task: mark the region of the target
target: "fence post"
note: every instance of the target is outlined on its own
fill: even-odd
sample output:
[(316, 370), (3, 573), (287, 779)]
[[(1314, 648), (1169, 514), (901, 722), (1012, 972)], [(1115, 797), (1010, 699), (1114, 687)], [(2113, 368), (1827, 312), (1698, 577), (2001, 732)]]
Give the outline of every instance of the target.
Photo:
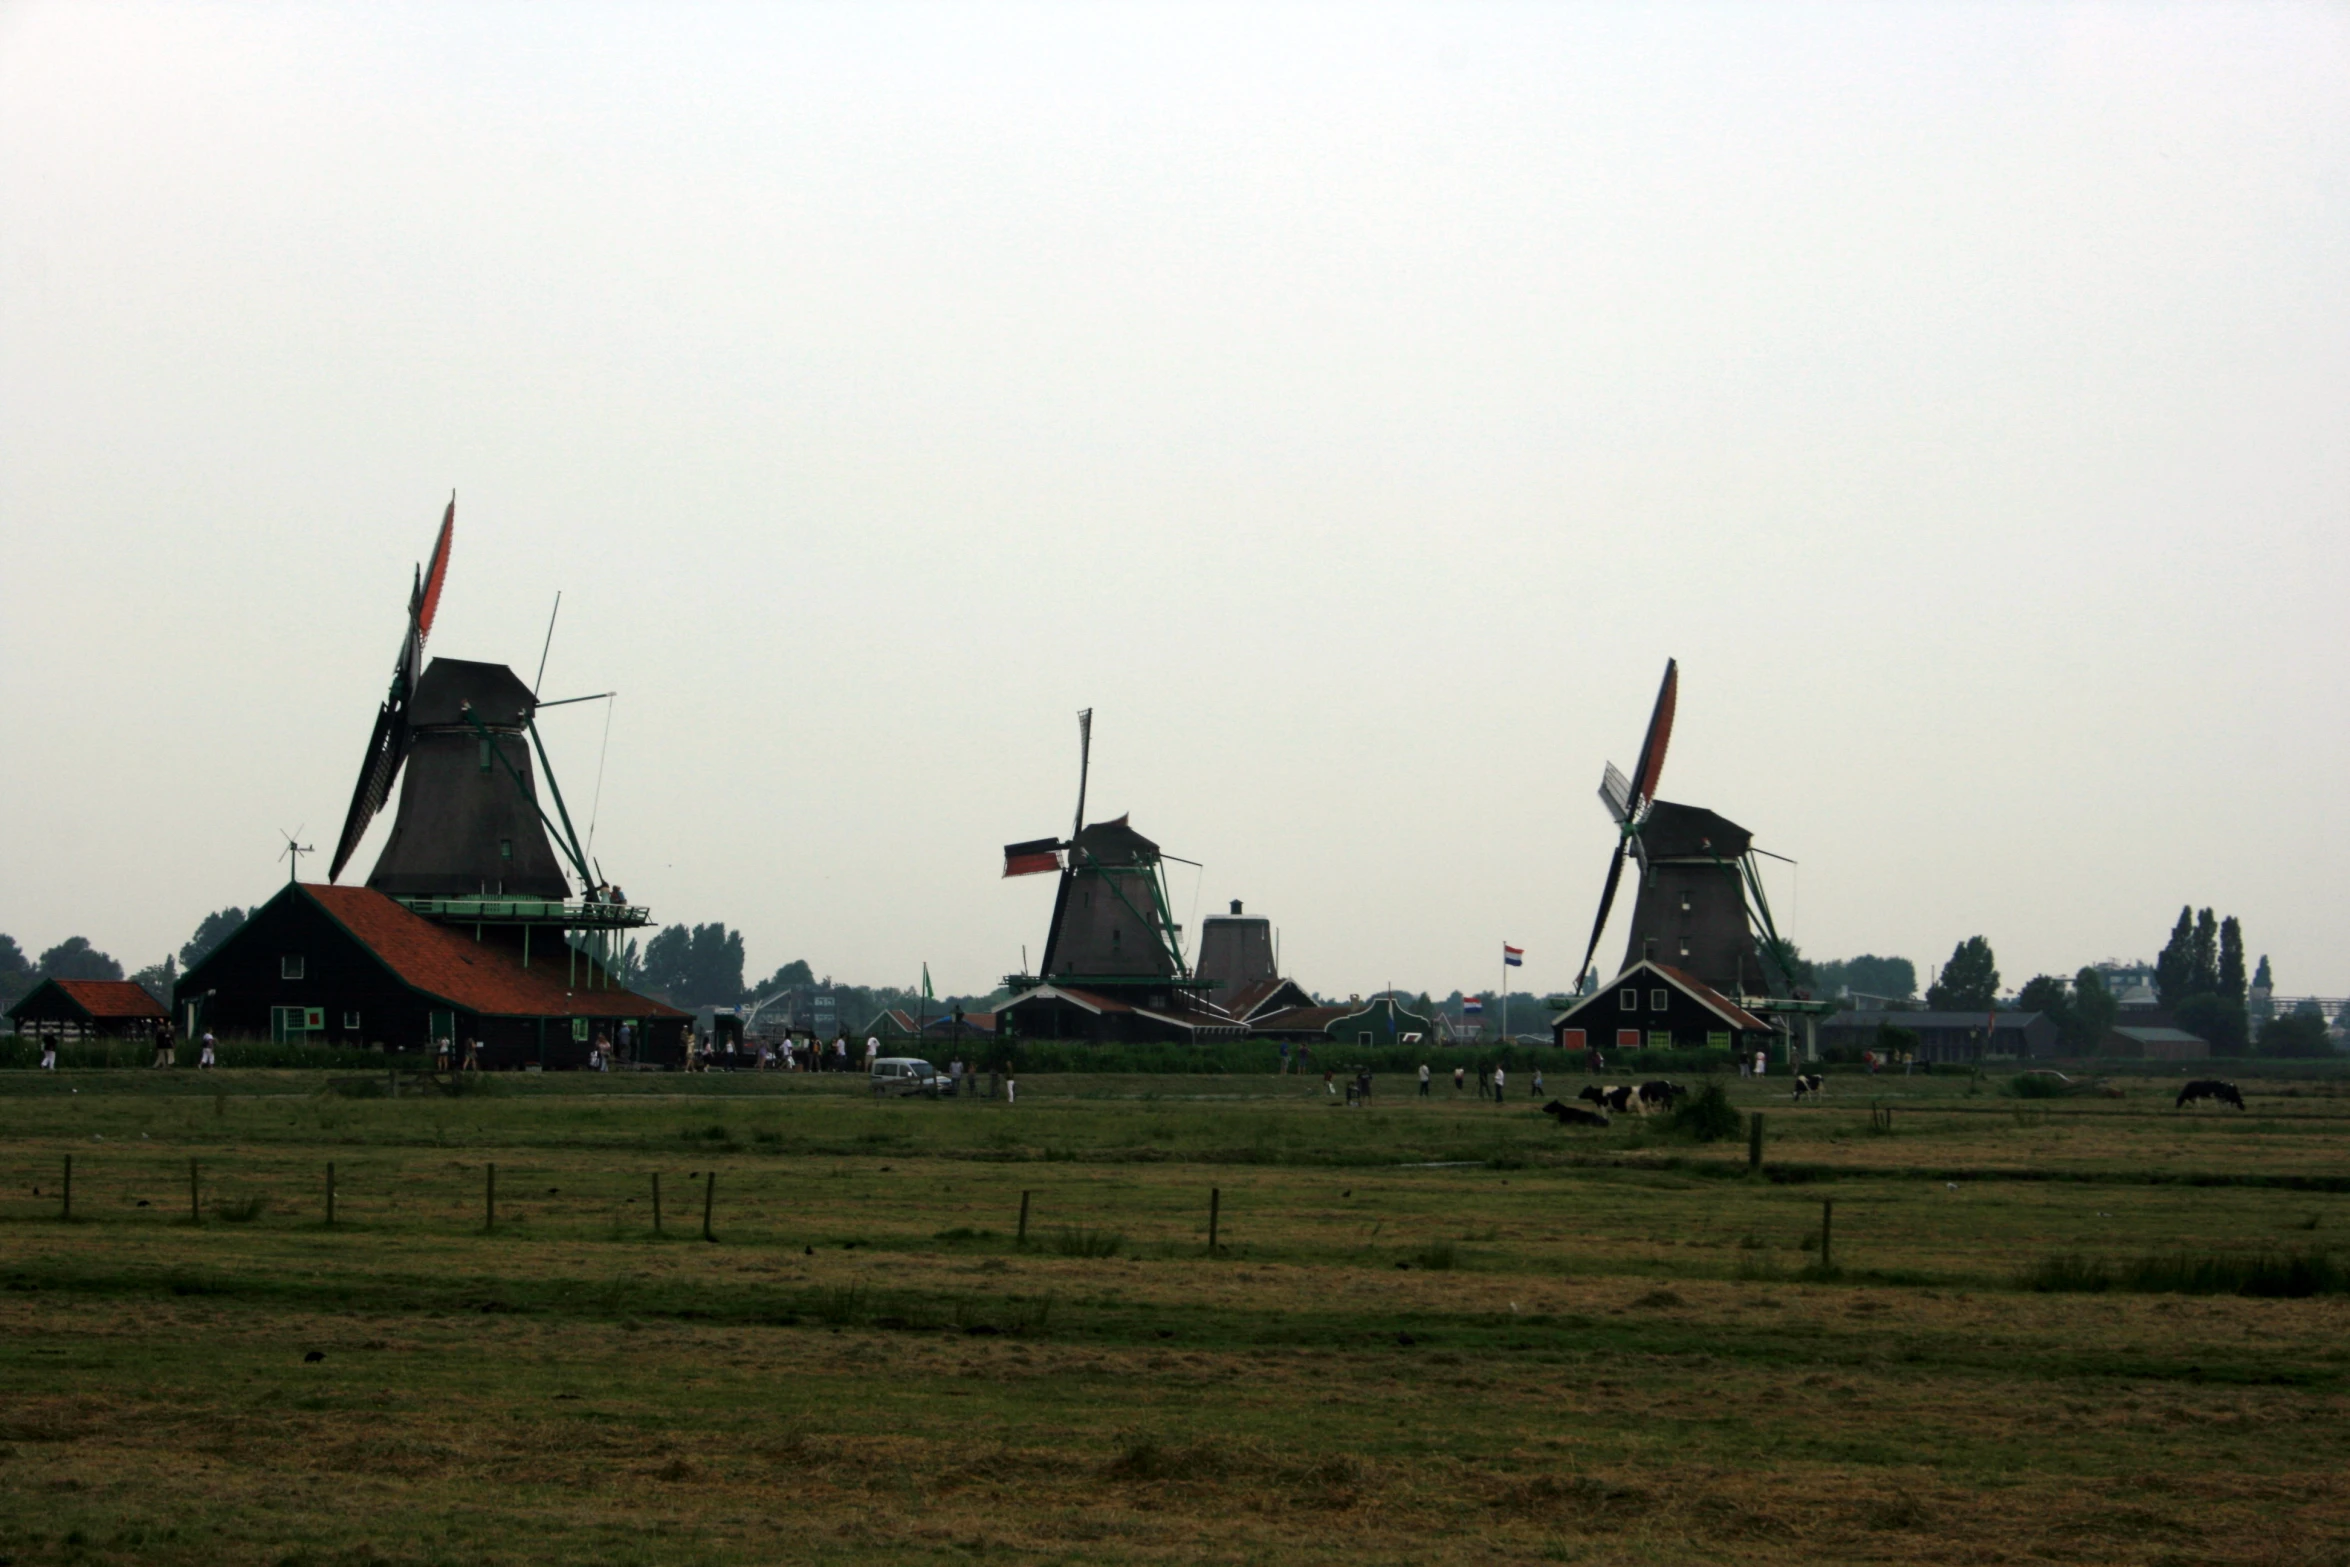
[(199, 1177), (198, 1161), (192, 1157), (189, 1162), (189, 1188), (191, 1224), (200, 1226)]
[(496, 1166), (493, 1161), (487, 1165), (485, 1200), (485, 1230), (494, 1230), (495, 1222), (495, 1202)]
[(702, 1230), (702, 1238), (706, 1241), (715, 1241), (712, 1229), (712, 1219), (714, 1200), (715, 1168), (704, 1174), (705, 1188), (705, 1199)]
[(1764, 1140), (1764, 1112), (1757, 1110), (1749, 1115), (1749, 1142), (1748, 1153), (1750, 1169), (1758, 1170), (1762, 1167)]
[(1218, 1235), (1220, 1204), (1220, 1189), (1212, 1186), (1209, 1219), (1209, 1241), (1208, 1248), (1210, 1256), (1214, 1256), (1218, 1248)]
[[(1025, 1246), (1028, 1227), (1031, 1193), (1027, 1190), (1022, 1190), (1017, 1237), (1017, 1244)], [(68, 1191), (70, 1200), (70, 1156), (68, 1161), (69, 1177)]]
[(334, 1162), (328, 1161), (326, 1168), (326, 1225), (331, 1228), (336, 1223), (336, 1175)]
[(660, 1177), (658, 1172), (652, 1172), (651, 1180), (653, 1227), (657, 1235), (662, 1232), (662, 1219)]
[(71, 1153), (64, 1156), (63, 1194), (62, 1219), (71, 1220), (73, 1161)]
[(1823, 1274), (1832, 1271), (1832, 1231), (1833, 1199), (1824, 1199), (1822, 1204), (1821, 1247), (1821, 1270)]

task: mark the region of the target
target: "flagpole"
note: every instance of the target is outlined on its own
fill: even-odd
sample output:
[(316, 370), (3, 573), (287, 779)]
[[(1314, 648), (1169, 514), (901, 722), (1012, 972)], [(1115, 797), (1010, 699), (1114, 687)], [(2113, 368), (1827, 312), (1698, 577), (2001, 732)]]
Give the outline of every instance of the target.
[(1507, 943), (1505, 943), (1501, 974), (1502, 979), (1501, 994), (1501, 1038), (1505, 1048), (1510, 1040), (1507, 1028), (1508, 978), (1507, 974), (1508, 964)]

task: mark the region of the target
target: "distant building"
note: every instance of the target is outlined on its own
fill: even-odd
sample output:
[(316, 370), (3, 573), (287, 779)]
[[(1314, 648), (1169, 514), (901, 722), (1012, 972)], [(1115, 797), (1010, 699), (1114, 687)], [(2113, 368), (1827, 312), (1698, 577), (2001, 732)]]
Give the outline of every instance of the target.
[(2099, 1054), (2132, 1059), (2190, 1061), (2210, 1059), (2211, 1053), (2208, 1041), (2174, 1027), (2114, 1027), (2109, 1032)]
[(43, 980), (5, 1014), (20, 1034), (55, 1035), (62, 1039), (147, 1036), (168, 1019), (164, 1008), (139, 984), (129, 981), (76, 980), (51, 978)]
[(1345, 1005), (1312, 1005), (1292, 1007), (1259, 1019), (1249, 1030), (1254, 1037), (1317, 1043), (1323, 1040), (1364, 1049), (1437, 1042), (1435, 1020), (1402, 1004), (1393, 994), (1382, 994), (1367, 1002), (1351, 1001)]
[(1962, 1012), (1912, 1011), (1843, 1011), (1821, 1021), (1819, 1031), (1821, 1048), (1853, 1052), (1876, 1048), (1881, 1025), (1907, 1030), (1918, 1036), (1917, 1059), (1937, 1063), (1968, 1063), (1997, 1058), (2028, 1059), (2051, 1057), (2059, 1052), (2059, 1032), (2054, 1022), (2041, 1012), (1971, 1010)]

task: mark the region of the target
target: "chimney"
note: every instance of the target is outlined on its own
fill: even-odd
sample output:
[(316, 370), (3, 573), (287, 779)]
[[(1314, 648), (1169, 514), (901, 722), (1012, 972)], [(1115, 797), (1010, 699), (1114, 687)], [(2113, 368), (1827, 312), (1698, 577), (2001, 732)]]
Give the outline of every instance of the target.
[(1241, 900), (1235, 899), (1230, 902), (1230, 912), (1232, 916), (1240, 916), (1243, 911), (1243, 905)]

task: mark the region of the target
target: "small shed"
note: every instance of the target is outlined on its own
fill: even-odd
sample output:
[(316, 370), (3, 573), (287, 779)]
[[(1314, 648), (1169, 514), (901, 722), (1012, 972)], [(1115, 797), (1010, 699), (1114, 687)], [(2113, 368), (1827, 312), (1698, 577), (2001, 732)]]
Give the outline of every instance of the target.
[(138, 983), (127, 981), (45, 979), (6, 1013), (18, 1032), (55, 1036), (65, 1039), (151, 1035), (169, 1017), (164, 1008)]
[(1767, 1023), (1682, 969), (1644, 960), (1552, 1018), (1553, 1043), (1570, 1051), (1714, 1048), (1736, 1050), (1777, 1047), (1780, 1034)]
[(2175, 1028), (2130, 1026), (2111, 1028), (2100, 1054), (2134, 1059), (2184, 1061), (2208, 1060), (2211, 1056), (2210, 1044), (2203, 1038)]

